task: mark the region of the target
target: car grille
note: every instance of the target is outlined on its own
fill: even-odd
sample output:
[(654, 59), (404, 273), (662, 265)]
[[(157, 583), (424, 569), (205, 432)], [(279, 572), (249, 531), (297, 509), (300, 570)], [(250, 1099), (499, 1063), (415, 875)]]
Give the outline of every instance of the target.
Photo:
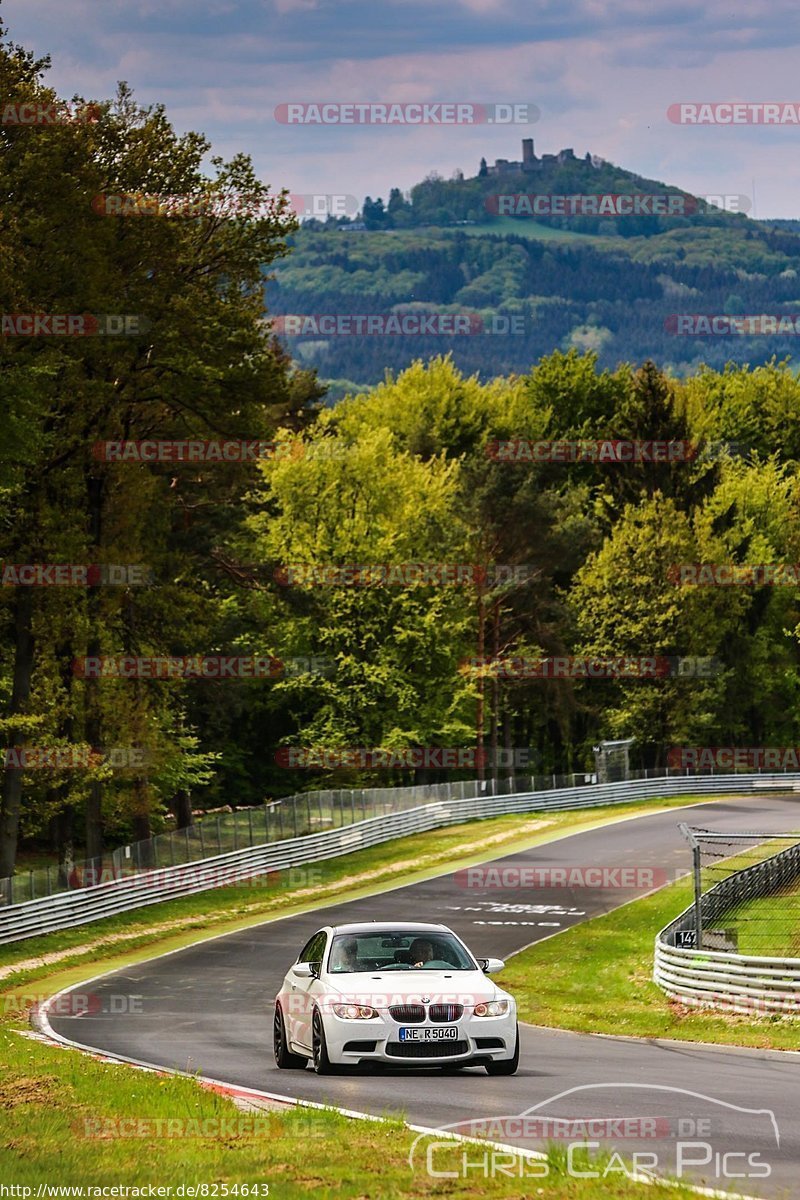
[(449, 1057), (466, 1053), (468, 1048), (467, 1041), (457, 1041), (422, 1043), (387, 1043), (385, 1049), (387, 1055), (399, 1058), (434, 1058)]
[[(426, 1015), (426, 1008), (421, 1004), (391, 1005), (389, 1012), (393, 1019), (399, 1023), (411, 1024), (424, 1022)], [(464, 1009), (463, 1005), (452, 1003), (448, 1004), (430, 1004), (427, 1015), (432, 1023), (451, 1023), (460, 1019), (463, 1015)]]
[(393, 1019), (398, 1022), (411, 1023), (422, 1023), (425, 1019), (425, 1009), (423, 1005), (419, 1004), (409, 1004), (405, 1005), (398, 1005), (389, 1007), (389, 1012)]
[(452, 1003), (450, 1004), (431, 1004), (429, 1010), (429, 1019), (433, 1022), (441, 1023), (444, 1022), (455, 1022), (461, 1018), (464, 1010), (463, 1005)]
[(353, 1040), (345, 1043), (343, 1047), (343, 1052), (361, 1052), (366, 1053), (376, 1051), (377, 1042), (374, 1040), (363, 1040), (359, 1041)]

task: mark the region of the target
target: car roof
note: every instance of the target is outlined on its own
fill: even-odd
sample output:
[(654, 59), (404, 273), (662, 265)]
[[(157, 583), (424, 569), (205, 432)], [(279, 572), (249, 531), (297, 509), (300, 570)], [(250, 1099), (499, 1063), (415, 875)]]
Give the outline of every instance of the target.
[(413, 922), (399, 920), (397, 921), (387, 921), (363, 922), (344, 924), (328, 927), (334, 934), (377, 933), (389, 931), (398, 932), (452, 932), (448, 927), (440, 923)]

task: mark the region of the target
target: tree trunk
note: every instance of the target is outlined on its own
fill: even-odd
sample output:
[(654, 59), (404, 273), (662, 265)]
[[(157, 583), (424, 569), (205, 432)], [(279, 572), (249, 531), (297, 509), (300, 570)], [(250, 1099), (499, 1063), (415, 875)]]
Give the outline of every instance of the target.
[[(500, 691), (500, 683), (498, 671), (494, 669), (492, 680), (491, 713), (490, 748), (490, 776), (496, 779), (500, 779), (499, 753)], [(496, 600), (493, 610), (493, 658), (495, 662), (499, 656), (500, 640), (500, 602)]]
[[(86, 865), (89, 879), (93, 877), (100, 878), (102, 867), (103, 845), (103, 819), (102, 815), (103, 787), (99, 780), (92, 780), (89, 786), (85, 810)], [(99, 701), (99, 678), (85, 678), (85, 737), (91, 748), (100, 748), (102, 744), (102, 720)], [(86, 480), (88, 509), (89, 541), (94, 550), (100, 550), (104, 480), (87, 473)], [(86, 652), (90, 658), (100, 656), (102, 649), (100, 634), (101, 619), (100, 606), (100, 586), (95, 584), (88, 588), (87, 602), (90, 633)]]
[(173, 805), (176, 818), (176, 828), (181, 829), (191, 827), (194, 822), (191, 799), (191, 792), (187, 789), (181, 789), (175, 795), (173, 799)]
[[(152, 831), (149, 816), (146, 810), (142, 811), (137, 804), (137, 811), (134, 812), (132, 820), (132, 829), (134, 842), (139, 842), (146, 841), (152, 837)], [(134, 792), (139, 791), (142, 785), (140, 780), (134, 781)]]
[[(30, 694), (34, 657), (34, 642), (32, 630), (32, 597), (30, 588), (20, 587), (17, 593), (14, 612), (14, 659), (12, 693), (8, 714), (12, 717), (22, 715), (26, 708)], [(4, 770), (0, 806), (0, 880), (13, 874), (16, 859), (22, 798), (22, 770)], [(21, 730), (13, 730), (9, 737), (8, 748), (13, 749), (21, 747), (26, 738)]]
[(476, 718), (476, 741), (477, 769), (478, 779), (482, 782), (485, 778), (484, 745), (484, 705), (485, 683), (484, 673), (485, 669), (484, 659), (485, 645), (485, 610), (482, 579), (478, 581), (478, 627), (477, 658), (479, 666), (477, 707)]
[[(69, 801), (70, 784), (69, 779), (63, 779), (48, 791), (47, 809), (53, 813), (50, 822), (51, 847), (57, 853), (59, 886), (67, 886), (67, 878), (74, 860), (74, 810)], [(61, 723), (59, 731), (68, 744), (72, 744), (75, 737), (75, 721), (72, 715), (71, 699), (74, 676), (73, 671), (74, 649), (72, 641), (68, 640), (56, 646), (56, 657), (60, 665), (61, 678), (67, 697), (66, 708), (67, 714)], [(64, 868), (68, 860), (69, 867)]]
[[(151, 816), (152, 802), (148, 775), (137, 770), (133, 783), (133, 801), (132, 805), (134, 840), (144, 841), (152, 837)], [(127, 655), (135, 655), (137, 650), (136, 625), (136, 608), (133, 596), (130, 592), (126, 596), (123, 608), (124, 648)], [(141, 680), (135, 678), (132, 682), (132, 706), (133, 720), (131, 724), (131, 731), (134, 735), (131, 739), (132, 749), (143, 750), (137, 731), (140, 725), (144, 708), (144, 692)]]

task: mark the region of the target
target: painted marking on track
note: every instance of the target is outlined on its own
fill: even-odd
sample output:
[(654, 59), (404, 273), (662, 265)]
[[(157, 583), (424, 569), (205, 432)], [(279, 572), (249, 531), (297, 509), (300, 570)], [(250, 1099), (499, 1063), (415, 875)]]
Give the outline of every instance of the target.
[(551, 927), (558, 928), (562, 924), (559, 922), (542, 922), (526, 921), (504, 920), (473, 920), (472, 924), (483, 926), (520, 926), (543, 927)]

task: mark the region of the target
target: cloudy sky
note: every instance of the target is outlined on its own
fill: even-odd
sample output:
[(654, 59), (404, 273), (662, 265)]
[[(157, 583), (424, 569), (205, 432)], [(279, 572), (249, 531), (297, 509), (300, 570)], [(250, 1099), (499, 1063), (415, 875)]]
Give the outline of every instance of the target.
[[(219, 154), (247, 151), (264, 181), (295, 192), (387, 196), (391, 185), (406, 189), (433, 170), (447, 177), (457, 168), (474, 175), (480, 156), (520, 158), (519, 138), (533, 135), (537, 154), (571, 146), (579, 155), (589, 150), (638, 173), (702, 194), (754, 195), (757, 216), (800, 216), (800, 126), (682, 126), (668, 121), (665, 110), (673, 103), (707, 101), (800, 102), (797, 67), (800, 20), (795, 0), (707, 0), (702, 6), (686, 0), (331, 0), (0, 0), (0, 14), (12, 39), (53, 60), (50, 83), (64, 96), (110, 97), (119, 79), (129, 81), (141, 103), (164, 102), (176, 129), (205, 131)], [(530, 102), (542, 113), (536, 125), (438, 127), (300, 126), (280, 124), (274, 117), (275, 106), (288, 102), (443, 101)]]

